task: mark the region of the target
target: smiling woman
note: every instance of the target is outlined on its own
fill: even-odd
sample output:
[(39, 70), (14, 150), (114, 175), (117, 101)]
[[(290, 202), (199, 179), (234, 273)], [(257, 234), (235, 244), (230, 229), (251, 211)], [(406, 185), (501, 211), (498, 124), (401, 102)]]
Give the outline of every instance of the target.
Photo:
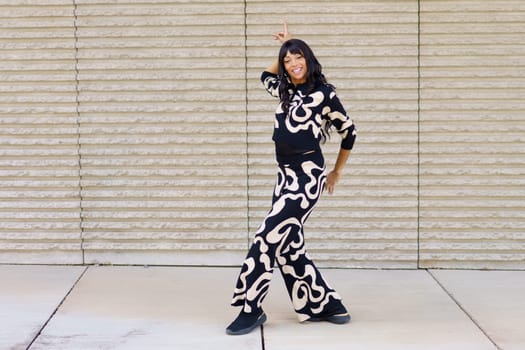
[[(262, 309), (262, 303), (268, 291), (275, 262), (279, 266), (299, 321), (326, 321), (337, 324), (350, 322), (350, 317), (337, 292), (328, 285), (306, 252), (304, 243), (303, 226), (325, 188), (332, 194), (355, 141), (355, 127), (339, 100), (332, 85), (328, 84), (321, 70), (321, 66), (310, 48), (304, 41), (292, 38), (285, 23), (284, 31), (274, 36), (282, 45), (277, 59), (260, 77), (266, 89), (271, 95), (281, 99), (276, 111), (273, 137), (278, 165), (277, 179), (273, 195), (272, 208), (257, 231), (255, 238), (242, 267), (234, 292), (232, 305), (243, 307), (238, 316), (226, 329), (227, 334), (238, 335), (248, 333), (266, 321), (266, 315)], [(332, 125), (342, 137), (341, 147), (334, 169), (326, 176), (324, 158), (319, 145), (326, 140), (328, 131)]]
[[(306, 82), (307, 67), (305, 58), (302, 53), (292, 53), (287, 49), (286, 54), (283, 60), (285, 69), (293, 84), (298, 85)], [(282, 47), (286, 49), (285, 45)]]

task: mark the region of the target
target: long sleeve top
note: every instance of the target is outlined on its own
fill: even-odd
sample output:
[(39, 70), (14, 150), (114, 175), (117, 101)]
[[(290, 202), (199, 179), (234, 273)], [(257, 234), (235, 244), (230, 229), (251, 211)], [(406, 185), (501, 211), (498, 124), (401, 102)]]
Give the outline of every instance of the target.
[[(320, 143), (325, 141), (327, 136), (324, 129), (327, 123), (331, 124), (341, 136), (341, 148), (351, 150), (356, 138), (356, 129), (351, 119), (347, 114), (336, 94), (334, 88), (328, 85), (320, 84), (310, 94), (306, 90), (306, 84), (301, 84), (296, 86), (291, 98), (288, 115), (282, 110), (282, 102), (278, 105), (275, 116), (274, 132), (272, 138), (274, 142), (287, 145), (290, 149), (311, 150), (320, 148)], [(277, 75), (264, 71), (261, 76), (261, 80), (269, 93), (273, 96), (279, 98), (279, 86), (280, 82)]]

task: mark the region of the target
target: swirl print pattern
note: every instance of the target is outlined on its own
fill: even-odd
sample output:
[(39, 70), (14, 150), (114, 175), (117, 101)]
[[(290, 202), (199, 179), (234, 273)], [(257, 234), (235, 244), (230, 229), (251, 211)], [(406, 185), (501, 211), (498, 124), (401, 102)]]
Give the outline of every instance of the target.
[(235, 288), (232, 302), (232, 306), (242, 306), (245, 312), (253, 312), (261, 308), (263, 300), (267, 294), (272, 277), (274, 264), (278, 265), (283, 276), (291, 300), (301, 322), (317, 315), (329, 313), (343, 308), (340, 297), (325, 281), (306, 252), (304, 241), (303, 226), (323, 191), (326, 177), (323, 155), (319, 150), (310, 154), (285, 157), (278, 157), (279, 169), (272, 202), (272, 208), (257, 231), (252, 245), (244, 262)]

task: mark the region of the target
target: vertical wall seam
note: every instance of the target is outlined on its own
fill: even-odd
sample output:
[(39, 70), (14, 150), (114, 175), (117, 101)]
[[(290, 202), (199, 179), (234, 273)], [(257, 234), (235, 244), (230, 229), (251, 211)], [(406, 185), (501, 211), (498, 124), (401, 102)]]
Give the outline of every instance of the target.
[(418, 0), (418, 7), (417, 12), (418, 12), (417, 35), (417, 268), (421, 268), (420, 263), (420, 171), (421, 167), (420, 142), (420, 126), (421, 104), (421, 6), (421, 0)]
[(80, 233), (82, 260), (82, 264), (85, 264), (84, 238), (83, 215), (83, 198), (82, 175), (82, 166), (81, 131), (81, 126), (79, 92), (79, 80), (78, 37), (77, 12), (77, 7), (76, 0), (73, 0), (74, 29), (75, 67), (75, 89), (76, 111), (77, 135), (77, 148), (78, 164), (79, 196), (79, 205), (80, 213), (79, 217), (80, 221), (79, 223)]
[(248, 51), (247, 36), (247, 2), (248, 1), (244, 0), (244, 7), (243, 11), (244, 23), (244, 71), (245, 93), (245, 141), (246, 163), (245, 165), (246, 171), (246, 226), (247, 248), (249, 248), (250, 240), (250, 205), (249, 182), (249, 141), (248, 118), (248, 56), (247, 49)]

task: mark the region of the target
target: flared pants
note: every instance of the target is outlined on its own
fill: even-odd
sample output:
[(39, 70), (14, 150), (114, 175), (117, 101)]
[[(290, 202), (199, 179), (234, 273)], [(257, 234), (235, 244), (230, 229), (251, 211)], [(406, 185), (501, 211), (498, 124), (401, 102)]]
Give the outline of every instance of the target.
[(232, 300), (232, 306), (242, 306), (245, 312), (254, 312), (261, 309), (263, 301), (268, 292), (273, 271), (273, 267), (277, 264), (283, 276), (289, 296), (301, 322), (317, 315), (327, 314), (334, 310), (340, 310), (342, 306), (340, 296), (325, 281), (305, 250), (303, 226), (323, 191), (326, 178), (323, 154), (319, 150), (312, 153), (282, 157), (277, 156), (278, 165), (278, 175), (273, 194), (272, 207), (257, 232), (241, 269)]

